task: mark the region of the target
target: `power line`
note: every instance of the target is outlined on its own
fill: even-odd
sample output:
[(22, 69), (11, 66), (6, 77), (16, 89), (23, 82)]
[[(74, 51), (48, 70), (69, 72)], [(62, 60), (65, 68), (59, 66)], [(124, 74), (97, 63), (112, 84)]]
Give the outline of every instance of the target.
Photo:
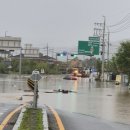
[(124, 18), (117, 23), (112, 25), (107, 26), (110, 27), (108, 28), (114, 27), (126, 22), (130, 19), (130, 13), (128, 13)]
[(130, 27), (130, 23), (128, 24), (127, 25), (122, 27), (110, 32), (111, 33), (116, 33), (121, 32), (126, 30)]
[(118, 26), (120, 27), (114, 30), (115, 31), (110, 31), (110, 33), (116, 33), (121, 32), (129, 28), (130, 26), (130, 13), (128, 13), (122, 20), (115, 24), (107, 26), (109, 27), (107, 28), (113, 28)]

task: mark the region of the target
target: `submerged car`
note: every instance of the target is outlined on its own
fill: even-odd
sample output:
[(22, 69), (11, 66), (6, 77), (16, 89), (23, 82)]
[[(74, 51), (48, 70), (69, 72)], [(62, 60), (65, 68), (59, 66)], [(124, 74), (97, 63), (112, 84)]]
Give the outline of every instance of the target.
[(67, 75), (62, 79), (71, 80), (77, 80), (77, 77), (75, 77), (71, 75)]

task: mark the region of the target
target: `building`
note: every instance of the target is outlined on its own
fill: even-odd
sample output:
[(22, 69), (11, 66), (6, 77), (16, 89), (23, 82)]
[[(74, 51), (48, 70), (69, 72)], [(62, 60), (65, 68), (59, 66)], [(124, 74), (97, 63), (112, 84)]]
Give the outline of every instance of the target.
[(0, 50), (7, 50), (5, 51), (13, 50), (13, 51), (17, 50), (21, 48), (21, 38), (20, 37), (16, 37), (7, 36), (3, 37), (0, 37)]
[(23, 51), (25, 59), (26, 57), (29, 58), (38, 58), (39, 56), (39, 48), (33, 47), (32, 48), (32, 44), (25, 44), (25, 47), (23, 49), (24, 53)]
[(11, 51), (20, 50), (21, 48), (21, 38), (20, 37), (16, 37), (7, 36), (3, 37), (0, 37), (0, 57), (7, 58)]

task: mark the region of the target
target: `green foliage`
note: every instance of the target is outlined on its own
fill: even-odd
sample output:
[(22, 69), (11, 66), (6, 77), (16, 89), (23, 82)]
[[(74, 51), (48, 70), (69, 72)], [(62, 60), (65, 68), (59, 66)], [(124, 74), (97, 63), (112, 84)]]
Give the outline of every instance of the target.
[(37, 61), (27, 59), (23, 59), (25, 60), (22, 60), (22, 73), (25, 74), (31, 74), (34, 69), (37, 69)]
[(120, 48), (119, 46), (118, 53), (116, 55), (116, 59), (118, 66), (118, 70), (121, 72), (128, 73), (130, 70), (130, 41), (125, 41), (127, 42), (122, 42)]
[(97, 59), (96, 64), (96, 66), (97, 72), (101, 73), (101, 67), (102, 63), (100, 59)]
[[(20, 73), (25, 74), (31, 74), (33, 70), (38, 69), (40, 72), (42, 68), (43, 70), (44, 68), (45, 73), (48, 74), (56, 74), (60, 72), (58, 72), (59, 70), (57, 64), (47, 64), (47, 63), (43, 61), (39, 61), (30, 59), (22, 59), (21, 71), (23, 71)], [(12, 69), (11, 67), (11, 72), (14, 73), (18, 73), (19, 71), (19, 59), (13, 59), (11, 63)], [(8, 69), (7, 70), (8, 66), (4, 66), (6, 65), (2, 63), (4, 62), (0, 62), (0, 73), (8, 73), (9, 70)]]
[(19, 71), (19, 61), (14, 59), (13, 61), (12, 59), (12, 70), (14, 73)]
[(116, 73), (114, 74), (119, 73), (118, 70), (117, 61), (115, 56), (113, 56), (111, 60), (109, 62), (109, 71), (114, 73)]
[(19, 128), (17, 129), (20, 130), (31, 130), (33, 129), (38, 130), (43, 130), (43, 124), (42, 119), (43, 121), (42, 109), (38, 109), (28, 108), (27, 109), (24, 114), (23, 119), (21, 123)]
[(3, 63), (5, 62), (0, 62), (0, 73), (5, 74), (9, 73), (8, 72), (7, 66), (8, 68), (8, 66)]
[(96, 62), (96, 67), (98, 74), (98, 79), (100, 79), (101, 75), (101, 67), (102, 63), (100, 59), (97, 59)]
[(113, 57), (112, 58), (110, 62), (110, 68), (112, 72), (120, 73), (124, 73), (128, 75), (129, 77), (129, 82), (130, 80), (130, 41), (125, 41), (121, 43), (119, 49), (118, 47), (118, 51), (117, 54)]

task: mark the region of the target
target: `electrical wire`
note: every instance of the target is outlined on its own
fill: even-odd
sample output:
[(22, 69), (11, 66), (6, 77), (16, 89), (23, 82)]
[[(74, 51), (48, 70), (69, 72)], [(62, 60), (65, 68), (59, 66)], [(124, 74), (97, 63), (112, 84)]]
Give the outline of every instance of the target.
[(122, 20), (115, 24), (107, 26), (109, 27), (109, 28), (117, 26), (122, 24), (128, 21), (129, 19), (130, 21), (130, 13), (128, 13)]
[(116, 30), (109, 32), (111, 33), (115, 33), (123, 31), (129, 28), (130, 24), (130, 21), (126, 21), (128, 22), (123, 23), (122, 27), (121, 25), (120, 28), (114, 29)]
[(116, 33), (121, 32), (126, 30), (130, 27), (130, 23), (126, 26), (124, 26), (115, 30), (110, 32), (111, 33)]

